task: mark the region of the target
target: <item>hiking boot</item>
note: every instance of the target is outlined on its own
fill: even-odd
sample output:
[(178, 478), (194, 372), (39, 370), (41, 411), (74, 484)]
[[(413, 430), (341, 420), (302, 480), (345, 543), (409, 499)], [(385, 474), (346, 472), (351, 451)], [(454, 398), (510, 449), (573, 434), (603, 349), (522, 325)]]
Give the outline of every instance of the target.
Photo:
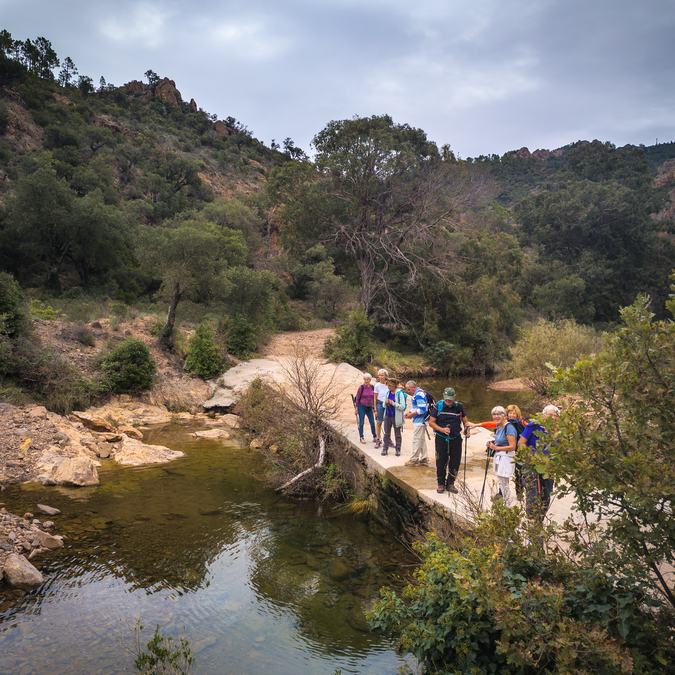
[(382, 450), (381, 454), (382, 456), (386, 456), (388, 455), (388, 451), (386, 450)]
[(379, 439), (375, 439), (375, 448), (379, 448), (381, 444), (381, 440)]
[(418, 461), (419, 464), (425, 466), (429, 466), (429, 462), (428, 458), (424, 458)]
[(445, 486), (441, 484), (440, 483), (437, 487), (436, 492), (440, 494), (442, 494), (445, 490)]
[(448, 494), (449, 493), (457, 494), (459, 492), (457, 488), (453, 485), (455, 484), (450, 484), (447, 487)]
[(401, 452), (400, 451), (396, 451), (395, 454), (398, 458), (401, 454)]
[(365, 444), (366, 442), (364, 438), (362, 436), (360, 439), (360, 443)]
[(415, 466), (419, 464), (419, 460), (417, 459), (412, 458), (406, 462), (405, 465), (406, 466)]

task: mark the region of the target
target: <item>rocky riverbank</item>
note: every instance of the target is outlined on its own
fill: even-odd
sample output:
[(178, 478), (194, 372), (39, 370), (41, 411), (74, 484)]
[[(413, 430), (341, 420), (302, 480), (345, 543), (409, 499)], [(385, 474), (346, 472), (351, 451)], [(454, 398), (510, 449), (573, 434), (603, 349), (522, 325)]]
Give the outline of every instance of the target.
[[(22, 516), (9, 513), (4, 506), (0, 508), (0, 579), (11, 588), (26, 589), (43, 582), (43, 576), (30, 561), (40, 554), (60, 548), (64, 545), (62, 536), (54, 534), (55, 523), (51, 518), (60, 514), (59, 510), (39, 503), (36, 508), (42, 518), (35, 517), (33, 513), (26, 513)], [(0, 606), (4, 600), (0, 596)]]

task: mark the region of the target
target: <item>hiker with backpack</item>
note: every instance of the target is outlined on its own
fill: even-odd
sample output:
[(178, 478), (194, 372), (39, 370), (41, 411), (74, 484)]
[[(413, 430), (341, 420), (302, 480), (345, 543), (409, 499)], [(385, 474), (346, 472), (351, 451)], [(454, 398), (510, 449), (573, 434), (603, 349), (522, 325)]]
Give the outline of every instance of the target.
[(384, 421), (385, 409), (385, 402), (389, 393), (389, 388), (386, 383), (388, 376), (388, 371), (382, 367), (377, 373), (377, 381), (374, 386), (376, 401), (376, 412), (375, 416), (376, 424), (376, 433), (375, 448), (380, 447), (382, 426)]
[(405, 412), (405, 418), (412, 419), (413, 427), (413, 453), (410, 459), (406, 462), (406, 466), (418, 466), (416, 465), (428, 466), (428, 462), (426, 442), (426, 422), (429, 407), (426, 394), (424, 390), (420, 388), (414, 380), (409, 380), (406, 384), (406, 390), (411, 398), (411, 409)]
[(501, 406), (496, 406), (491, 410), (491, 415), (495, 423), (495, 439), (487, 443), (487, 451), (494, 451), (494, 467), (498, 482), (499, 491), (507, 507), (511, 506), (510, 480), (515, 471), (515, 457), (517, 432), (513, 423), (508, 420), (506, 410)]
[[(553, 479), (537, 472), (534, 467), (526, 465), (523, 470), (526, 504), (526, 512), (529, 517), (542, 522), (549, 508), (554, 484)], [(529, 448), (532, 454), (539, 453), (549, 455), (549, 444), (546, 440), (547, 430), (543, 425), (536, 422), (528, 422), (520, 438), (519, 444), (520, 448)], [(542, 415), (547, 418), (547, 426), (553, 426), (559, 417), (560, 411), (557, 406), (550, 404), (543, 408)]]
[[(516, 404), (511, 404), (506, 406), (507, 417), (508, 421), (513, 424), (516, 431), (516, 449), (518, 446), (519, 440), (528, 422), (523, 417), (520, 409)], [(524, 490), (523, 467), (522, 463), (516, 459), (514, 474), (514, 478), (516, 491), (516, 496), (518, 501), (522, 501), (524, 497)]]
[(462, 452), (462, 428), (466, 437), (470, 435), (469, 423), (462, 405), (456, 398), (456, 393), (453, 387), (446, 387), (443, 392), (443, 398), (430, 407), (429, 414), (429, 425), (435, 432), (436, 467), (437, 475), (437, 493), (441, 494), (446, 490), (450, 493), (458, 493), (455, 482), (460, 467)]
[(404, 412), (407, 406), (407, 398), (401, 390), (397, 390), (397, 384), (396, 380), (391, 378), (387, 380), (388, 390), (388, 396), (385, 402), (385, 413), (383, 427), (383, 448), (381, 454), (385, 456), (388, 455), (388, 449), (391, 444), (391, 430), (394, 429), (395, 443), (395, 452), (396, 456), (400, 456), (401, 452), (402, 436), (402, 429), (404, 422)]
[(355, 397), (353, 397), (355, 411), (358, 416), (358, 427), (360, 442), (365, 444), (364, 433), (364, 421), (367, 416), (374, 442), (376, 439), (376, 433), (374, 416), (375, 394), (374, 388), (372, 384), (372, 376), (367, 372), (363, 374), (363, 382), (358, 389)]

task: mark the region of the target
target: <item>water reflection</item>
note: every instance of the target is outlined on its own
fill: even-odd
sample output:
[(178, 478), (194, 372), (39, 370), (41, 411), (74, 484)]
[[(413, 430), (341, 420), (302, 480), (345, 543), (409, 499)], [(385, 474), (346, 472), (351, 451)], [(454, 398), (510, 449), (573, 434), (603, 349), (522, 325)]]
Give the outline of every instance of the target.
[(135, 470), (103, 469), (102, 485), (81, 502), (82, 492), (13, 489), (4, 501), (17, 512), (41, 501), (60, 507), (59, 532), (67, 535), (67, 547), (49, 559), (43, 569), (49, 581), (0, 615), (0, 672), (129, 672), (131, 664), (131, 627), (139, 615), (150, 628), (157, 622), (175, 635), (185, 630), (197, 653), (197, 672), (280, 673), (325, 672), (395, 672), (401, 661), (385, 640), (367, 630), (362, 613), (381, 585), (393, 582), (410, 559), (387, 532), (349, 518), (320, 518), (315, 505), (294, 503), (280, 498), (251, 476), (260, 458), (246, 449), (225, 448), (217, 442), (190, 438), (189, 428), (172, 427), (150, 433), (149, 440), (185, 450), (188, 456), (167, 466)]

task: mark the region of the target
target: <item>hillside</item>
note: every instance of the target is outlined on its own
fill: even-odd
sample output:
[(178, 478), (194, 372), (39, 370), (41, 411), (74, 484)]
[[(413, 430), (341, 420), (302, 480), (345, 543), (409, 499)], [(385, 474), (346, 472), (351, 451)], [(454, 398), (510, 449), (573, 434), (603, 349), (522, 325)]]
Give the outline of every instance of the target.
[[(669, 273), (674, 264), (675, 143), (619, 147), (603, 141), (580, 141), (556, 150), (521, 150), (458, 161), (447, 145), (439, 149), (423, 132), (384, 115), (329, 122), (315, 137), (312, 161), (290, 140), (267, 147), (253, 136), (242, 122), (209, 114), (193, 100), (185, 102), (174, 81), (147, 70), (147, 83), (136, 80), (117, 87), (100, 80), (98, 87), (67, 58), (61, 60), (44, 38), (23, 42), (0, 32), (0, 270), (16, 278), (37, 316), (55, 309), (76, 323), (146, 312), (161, 345), (183, 358), (187, 336), (203, 320), (214, 329), (219, 348), (244, 357), (278, 331), (317, 328), (349, 318), (347, 333), (363, 335), (364, 343), (333, 354), (358, 365), (401, 363), (398, 352), (422, 358), (440, 372), (486, 373), (506, 358), (522, 324), (540, 318), (610, 327), (638, 293), (649, 293), (655, 313), (664, 315)], [(16, 376), (16, 363), (2, 370), (10, 379)]]

